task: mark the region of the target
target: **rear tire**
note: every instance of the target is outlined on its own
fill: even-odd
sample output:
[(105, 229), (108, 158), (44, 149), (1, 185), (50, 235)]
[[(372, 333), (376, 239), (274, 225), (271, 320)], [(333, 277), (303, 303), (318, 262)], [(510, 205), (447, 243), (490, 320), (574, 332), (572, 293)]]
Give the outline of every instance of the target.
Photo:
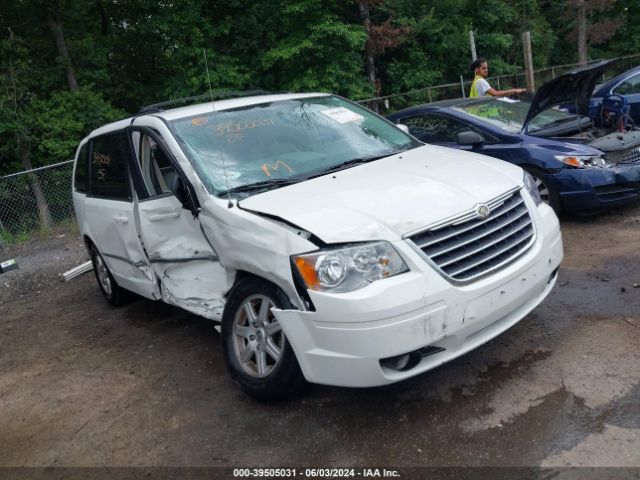
[(127, 299), (127, 291), (121, 288), (114, 279), (105, 262), (104, 259), (95, 246), (91, 246), (90, 252), (94, 273), (99, 286), (106, 300), (113, 306), (119, 306), (125, 303)]
[(278, 321), (271, 311), (271, 308), (287, 309), (293, 307), (284, 292), (271, 283), (255, 278), (247, 278), (239, 282), (229, 293), (222, 320), (222, 340), (225, 360), (230, 374), (243, 392), (260, 401), (272, 401), (289, 397), (301, 389), (305, 381), (294, 353)]
[(560, 197), (556, 190), (547, 183), (544, 179), (545, 174), (544, 170), (534, 167), (528, 166), (523, 168), (532, 175), (538, 188), (542, 201), (552, 207), (556, 214), (556, 215), (560, 216), (563, 210)]

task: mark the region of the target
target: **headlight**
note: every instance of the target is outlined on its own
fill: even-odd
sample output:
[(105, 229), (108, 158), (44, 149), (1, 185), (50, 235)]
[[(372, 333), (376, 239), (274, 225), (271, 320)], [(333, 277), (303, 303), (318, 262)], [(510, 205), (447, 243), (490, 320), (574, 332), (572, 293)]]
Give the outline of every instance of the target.
[(338, 293), (356, 290), (365, 286), (374, 281), (393, 276), (408, 271), (408, 267), (394, 248), (387, 242), (382, 241), (349, 247), (323, 250), (307, 254), (297, 255), (292, 257), (294, 263), (307, 287), (314, 290)]
[(540, 205), (542, 202), (538, 187), (536, 184), (535, 179), (527, 172), (523, 170), (524, 177), (523, 179), (525, 188), (526, 188), (533, 200), (536, 206)]
[(578, 168), (593, 167), (603, 167), (607, 165), (606, 161), (601, 155), (585, 156), (559, 155), (554, 156), (555, 159), (564, 163), (567, 165)]

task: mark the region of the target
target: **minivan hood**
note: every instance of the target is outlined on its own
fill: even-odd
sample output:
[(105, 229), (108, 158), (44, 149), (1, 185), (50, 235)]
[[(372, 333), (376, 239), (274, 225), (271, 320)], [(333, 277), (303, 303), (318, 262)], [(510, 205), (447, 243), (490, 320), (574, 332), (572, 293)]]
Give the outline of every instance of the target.
[(519, 167), (485, 156), (438, 146), (426, 145), (421, 147), (375, 161), (256, 195), (239, 201), (240, 208), (281, 218), (312, 233), (326, 243), (333, 243), (375, 240), (396, 240), (403, 235), (466, 211), (478, 204), (486, 202), (522, 184), (522, 171)]
[(580, 115), (589, 116), (589, 101), (597, 81), (605, 70), (618, 60), (604, 60), (588, 66), (565, 73), (541, 86), (536, 92), (526, 117), (522, 131), (525, 132), (528, 124), (533, 118), (543, 111), (558, 104), (569, 103), (576, 106), (576, 112)]

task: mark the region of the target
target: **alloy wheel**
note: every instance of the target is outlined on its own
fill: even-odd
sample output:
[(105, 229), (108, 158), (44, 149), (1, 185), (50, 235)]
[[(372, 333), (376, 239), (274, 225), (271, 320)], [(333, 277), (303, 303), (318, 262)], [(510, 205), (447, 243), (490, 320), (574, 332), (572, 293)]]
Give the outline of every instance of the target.
[(271, 374), (281, 361), (285, 344), (285, 336), (279, 323), (271, 311), (275, 304), (270, 298), (264, 295), (253, 295), (246, 298), (236, 312), (233, 325), (233, 346), (236, 357), (243, 370), (254, 378), (263, 378)]
[(534, 177), (535, 183), (537, 187), (542, 201), (547, 204), (550, 204), (550, 193), (548, 188), (540, 178), (536, 177)]

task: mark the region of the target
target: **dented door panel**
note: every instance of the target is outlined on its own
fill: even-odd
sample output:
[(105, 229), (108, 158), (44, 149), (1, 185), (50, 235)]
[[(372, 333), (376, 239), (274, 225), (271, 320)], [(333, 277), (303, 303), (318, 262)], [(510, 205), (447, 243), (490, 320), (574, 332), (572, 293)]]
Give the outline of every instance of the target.
[(137, 211), (141, 237), (152, 267), (160, 283), (160, 294), (163, 300), (210, 319), (220, 319), (223, 294), (230, 288), (225, 269), (221, 266), (218, 255), (201, 230), (199, 221), (172, 195), (139, 202)]

